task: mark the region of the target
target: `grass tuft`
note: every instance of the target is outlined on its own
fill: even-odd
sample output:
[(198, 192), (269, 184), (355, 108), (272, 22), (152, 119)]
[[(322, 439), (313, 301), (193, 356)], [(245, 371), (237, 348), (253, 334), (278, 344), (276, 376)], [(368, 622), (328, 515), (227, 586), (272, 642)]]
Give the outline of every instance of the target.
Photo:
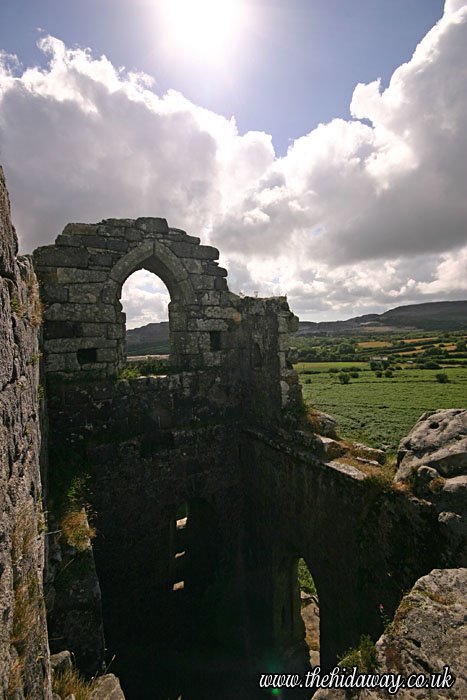
[(74, 695), (75, 700), (88, 700), (93, 689), (94, 682), (85, 680), (75, 668), (65, 670), (63, 673), (56, 674), (53, 679), (52, 691), (64, 699), (70, 695)]
[(90, 526), (88, 520), (85, 508), (84, 507), (79, 510), (71, 510), (66, 512), (61, 519), (60, 524), (62, 534), (65, 538), (68, 544), (79, 551), (83, 551), (88, 548), (92, 539), (96, 536), (96, 532), (95, 528)]

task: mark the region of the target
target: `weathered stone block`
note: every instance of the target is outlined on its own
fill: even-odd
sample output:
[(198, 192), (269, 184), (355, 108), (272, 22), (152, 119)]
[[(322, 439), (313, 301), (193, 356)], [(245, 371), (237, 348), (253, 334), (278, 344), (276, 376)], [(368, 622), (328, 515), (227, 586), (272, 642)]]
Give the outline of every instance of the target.
[(227, 271), (225, 268), (219, 267), (217, 263), (212, 262), (208, 262), (206, 265), (206, 272), (211, 275), (222, 277), (227, 277)]
[(107, 328), (107, 324), (95, 323), (81, 323), (79, 325), (77, 335), (86, 336), (84, 337), (104, 338), (108, 336), (106, 332)]
[(74, 323), (66, 321), (50, 321), (44, 325), (43, 334), (45, 340), (56, 338), (73, 338), (80, 334), (80, 325), (74, 321)]
[(59, 302), (66, 302), (68, 299), (68, 291), (64, 286), (56, 284), (44, 284), (42, 288), (43, 294), (47, 300), (48, 303)]
[[(103, 282), (106, 280), (107, 276), (106, 272), (102, 270), (76, 269), (76, 270), (65, 268), (60, 268), (56, 270), (56, 281), (62, 284), (66, 284), (70, 283), (75, 284), (88, 283)], [(42, 282), (44, 279), (44, 271), (41, 269), (40, 277)], [(49, 273), (47, 269), (46, 274), (46, 280)]]
[(204, 271), (204, 267), (202, 261), (194, 258), (188, 258), (183, 260), (184, 266), (189, 273), (195, 275), (202, 275)]
[(115, 218), (109, 218), (103, 220), (99, 226), (99, 229), (103, 225), (109, 225), (111, 231), (115, 231), (115, 227), (122, 227), (126, 229), (128, 227), (133, 227), (135, 222), (133, 219)]
[(194, 258), (201, 260), (216, 260), (219, 256), (219, 252), (216, 248), (209, 246), (202, 246), (202, 245), (185, 242), (170, 241), (169, 244), (173, 252), (179, 257)]
[[(170, 312), (169, 316), (170, 318), (170, 328), (174, 331), (187, 331), (187, 321), (186, 314), (178, 312)], [(190, 328), (189, 330), (195, 330)]]
[(116, 238), (107, 238), (105, 241), (105, 248), (109, 250), (121, 252), (127, 252), (129, 247), (129, 240), (123, 240)]
[(233, 321), (236, 313), (234, 309), (228, 307), (216, 306), (207, 306), (203, 308), (203, 313), (206, 318), (229, 319)]
[(112, 325), (108, 324), (106, 327), (107, 338), (112, 339), (121, 339), (125, 337), (125, 328), (124, 324)]
[(125, 239), (131, 243), (140, 242), (143, 238), (141, 231), (138, 230), (134, 228), (129, 228), (125, 229)]
[(198, 244), (200, 243), (200, 238), (193, 236), (187, 234), (185, 230), (169, 227), (169, 234), (172, 240), (178, 240)]
[(81, 348), (87, 349), (96, 348), (116, 348), (116, 340), (99, 337), (86, 337), (84, 338), (64, 338), (44, 341), (44, 348), (49, 354), (54, 353), (68, 353), (75, 352)]
[(278, 324), (278, 332), (281, 333), (286, 334), (289, 332), (288, 325), (288, 318), (284, 316), (278, 316), (277, 320)]
[(202, 354), (202, 362), (204, 366), (209, 367), (221, 367), (223, 360), (223, 352), (216, 352), (204, 351)]
[(89, 268), (110, 268), (112, 265), (113, 259), (111, 254), (106, 252), (101, 252), (91, 252), (89, 255)]
[(63, 230), (62, 234), (63, 236), (84, 235), (93, 235), (98, 229), (98, 224), (74, 223), (68, 223)]
[(54, 303), (44, 311), (43, 318), (47, 321), (63, 321), (102, 322), (115, 322), (115, 310), (111, 305), (103, 304), (80, 304), (76, 303), (71, 305), (65, 304)]
[(98, 346), (97, 357), (97, 362), (113, 362), (116, 358), (115, 350), (108, 348), (99, 348)]
[(221, 302), (221, 297), (220, 292), (214, 290), (210, 291), (207, 291), (199, 295), (199, 303), (204, 306), (218, 306)]
[(279, 334), (278, 337), (278, 344), (277, 346), (280, 351), (283, 351), (288, 352), (290, 347), (290, 343), (288, 334)]
[(299, 327), (299, 317), (291, 313), (287, 318), (288, 332), (290, 333), (294, 333), (298, 331)]
[(101, 289), (101, 300), (103, 303), (112, 304), (119, 299), (121, 291), (121, 286), (117, 283), (110, 279)]
[(222, 319), (211, 318), (209, 319), (196, 318), (188, 320), (188, 330), (193, 331), (222, 331), (220, 332), (228, 331), (229, 327), (228, 323)]
[(65, 235), (61, 234), (55, 239), (55, 244), (59, 246), (66, 246), (79, 247), (83, 245), (82, 241), (80, 237), (76, 236)]
[(80, 370), (80, 366), (75, 352), (71, 353), (64, 353), (54, 353), (46, 354), (46, 368), (48, 372), (71, 372)]
[(94, 251), (98, 250), (105, 251), (106, 249), (106, 236), (98, 235), (96, 231), (95, 233), (84, 236), (76, 236), (76, 240), (83, 248), (87, 248), (89, 250), (93, 249)]
[(62, 246), (64, 247), (45, 246), (38, 248), (34, 251), (34, 262), (35, 266), (42, 266), (40, 265), (72, 268), (86, 268), (89, 263), (89, 254), (87, 250), (79, 248)]
[(225, 279), (226, 278), (219, 277), (215, 277), (214, 280), (214, 288), (219, 291), (226, 291), (228, 290), (227, 283)]
[[(198, 346), (200, 352), (211, 352), (212, 350), (211, 336), (209, 332), (198, 332)], [(215, 333), (219, 333), (216, 330)]]
[(149, 232), (168, 233), (169, 230), (167, 220), (163, 218), (141, 217), (136, 219), (135, 224), (136, 228)]
[(58, 276), (58, 271), (56, 267), (48, 267), (40, 266), (35, 264), (34, 267), (36, 272), (40, 271), (40, 286), (44, 286), (46, 284), (55, 284), (59, 281)]
[(189, 279), (190, 283), (195, 291), (210, 291), (216, 289), (216, 281), (223, 278), (216, 278), (212, 276), (208, 275), (202, 275), (190, 274)]
[(95, 304), (99, 301), (102, 285), (98, 283), (88, 283), (84, 284), (70, 284), (68, 287), (68, 300), (70, 303), (91, 304)]
[(217, 260), (220, 254), (218, 249), (212, 246), (200, 245), (198, 249), (198, 257), (199, 257), (205, 260)]
[(197, 334), (188, 332), (184, 333), (180, 332), (171, 332), (170, 335), (171, 343), (171, 347), (173, 347), (175, 352), (182, 354), (197, 354), (199, 351)]

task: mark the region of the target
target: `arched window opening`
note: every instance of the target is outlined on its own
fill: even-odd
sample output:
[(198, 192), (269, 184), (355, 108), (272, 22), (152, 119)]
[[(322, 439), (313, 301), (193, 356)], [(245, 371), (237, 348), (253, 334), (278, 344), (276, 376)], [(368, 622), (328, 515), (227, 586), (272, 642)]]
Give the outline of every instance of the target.
[(144, 269), (136, 271), (128, 277), (122, 286), (121, 295), (121, 302), (123, 313), (123, 328), (126, 338), (126, 352), (127, 368), (140, 367), (142, 361), (134, 358), (152, 358), (163, 361), (167, 359), (170, 351), (169, 344), (169, 322), (168, 305), (170, 301), (169, 291), (163, 281), (156, 274)]
[(305, 628), (305, 640), (309, 649), (310, 658), (310, 662), (313, 667), (320, 664), (320, 641), (319, 632), (320, 626), (319, 613), (319, 603), (317, 589), (313, 578), (305, 560), (302, 558), (298, 560), (298, 567), (297, 572), (300, 591), (301, 615)]

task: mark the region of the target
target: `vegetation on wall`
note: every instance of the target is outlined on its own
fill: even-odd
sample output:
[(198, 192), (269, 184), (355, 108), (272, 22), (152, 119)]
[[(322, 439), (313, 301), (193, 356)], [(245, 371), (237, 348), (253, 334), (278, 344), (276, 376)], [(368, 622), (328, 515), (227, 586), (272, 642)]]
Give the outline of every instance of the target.
[(13, 660), (10, 667), (8, 682), (8, 700), (16, 696), (16, 692), (24, 687), (27, 667), (28, 650), (34, 642), (34, 635), (40, 621), (41, 601), (38, 574), (34, 567), (34, 548), (39, 535), (38, 526), (33, 504), (26, 504), (16, 515), (15, 522), (11, 535), (11, 554), (13, 573), (13, 603), (10, 633), (11, 656)]
[(359, 642), (358, 646), (348, 649), (343, 656), (339, 658), (339, 666), (349, 669), (356, 667), (360, 673), (370, 673), (376, 671), (378, 665), (375, 645), (368, 635), (362, 635)]
[(55, 468), (51, 471), (49, 486), (49, 510), (62, 536), (69, 545), (80, 551), (86, 549), (96, 534), (95, 528), (89, 525), (88, 519), (89, 511), (87, 493), (88, 484), (90, 477), (86, 463), (79, 454), (65, 450), (64, 454), (54, 453), (54, 459)]

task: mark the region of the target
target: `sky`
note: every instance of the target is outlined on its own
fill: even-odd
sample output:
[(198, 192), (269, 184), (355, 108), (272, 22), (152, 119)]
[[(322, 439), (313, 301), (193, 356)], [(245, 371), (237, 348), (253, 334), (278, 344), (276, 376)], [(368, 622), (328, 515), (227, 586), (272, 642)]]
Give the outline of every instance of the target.
[[(287, 294), (290, 306), (303, 320), (330, 320), (381, 311), (408, 303), (467, 298), (467, 129), (467, 0), (235, 0), (2, 0), (0, 7), (0, 161), (5, 171), (22, 253), (52, 242), (68, 221), (95, 222), (107, 217), (164, 216), (170, 224), (219, 247), (232, 291), (263, 296)], [(167, 318), (167, 289), (153, 274), (142, 271), (128, 279), (121, 294), (129, 328)]]

